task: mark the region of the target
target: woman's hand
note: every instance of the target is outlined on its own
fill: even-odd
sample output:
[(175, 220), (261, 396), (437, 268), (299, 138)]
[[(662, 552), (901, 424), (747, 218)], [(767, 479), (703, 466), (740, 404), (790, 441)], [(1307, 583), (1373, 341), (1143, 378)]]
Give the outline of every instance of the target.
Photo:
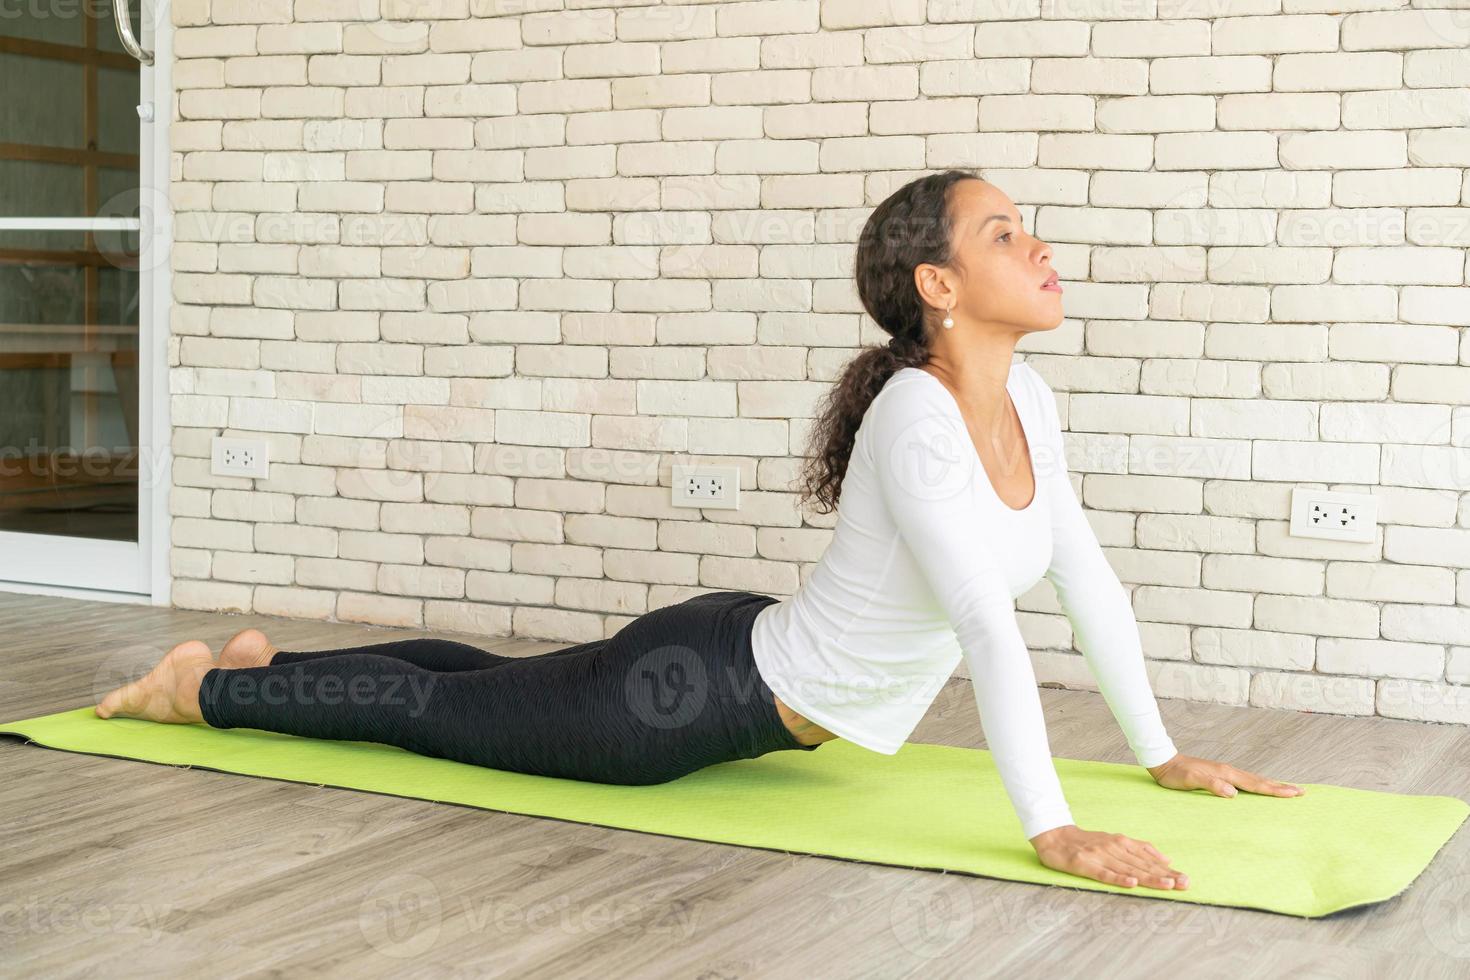
[(1238, 789), (1257, 794), (1290, 797), (1303, 795), (1305, 791), (1301, 787), (1268, 779), (1259, 775), (1223, 763), (1187, 756), (1180, 753), (1164, 763), (1148, 769), (1158, 784), (1166, 788), (1180, 790), (1206, 789), (1220, 797), (1234, 797)]
[(1138, 884), (1165, 890), (1182, 890), (1188, 887), (1188, 876), (1169, 867), (1169, 860), (1150, 843), (1129, 838), (1121, 834), (1081, 830), (1075, 825), (1067, 825), (1042, 832), (1029, 840), (1042, 864), (1052, 869), (1123, 887), (1133, 887)]

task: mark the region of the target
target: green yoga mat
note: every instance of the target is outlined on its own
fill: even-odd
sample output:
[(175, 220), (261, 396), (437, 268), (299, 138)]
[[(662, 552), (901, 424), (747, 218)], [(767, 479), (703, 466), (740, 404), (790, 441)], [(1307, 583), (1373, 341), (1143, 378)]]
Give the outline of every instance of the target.
[(1470, 806), (1454, 797), (1399, 794), (1306, 783), (1302, 797), (1280, 798), (1243, 793), (1233, 798), (1163, 789), (1138, 766), (1057, 758), (1057, 769), (1079, 826), (1151, 841), (1191, 880), (1187, 890), (1128, 889), (1054, 871), (1041, 865), (1024, 837), (988, 751), (909, 742), (889, 757), (837, 739), (812, 752), (788, 751), (712, 766), (670, 783), (651, 786), (616, 786), (507, 772), (428, 757), (377, 743), (318, 740), (249, 729), (217, 730), (204, 725), (170, 725), (125, 718), (100, 719), (87, 707), (0, 725), (0, 730), (55, 749), (353, 789), (706, 841), (1177, 901), (1254, 908), (1310, 918), (1390, 898), (1409, 886), (1462, 824)]

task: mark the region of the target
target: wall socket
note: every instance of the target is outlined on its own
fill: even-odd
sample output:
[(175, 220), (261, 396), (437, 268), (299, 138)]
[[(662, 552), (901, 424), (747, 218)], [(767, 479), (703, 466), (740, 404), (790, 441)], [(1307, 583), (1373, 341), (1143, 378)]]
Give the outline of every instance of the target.
[(734, 466), (723, 466), (674, 464), (672, 468), (672, 488), (671, 505), (677, 507), (738, 509), (739, 497), (739, 468)]
[(211, 473), (215, 475), (267, 479), (269, 471), (268, 444), (262, 440), (217, 437), (212, 440)]
[(1297, 487), (1293, 489), (1290, 528), (1291, 535), (1357, 542), (1372, 542), (1376, 539), (1378, 498), (1373, 495)]

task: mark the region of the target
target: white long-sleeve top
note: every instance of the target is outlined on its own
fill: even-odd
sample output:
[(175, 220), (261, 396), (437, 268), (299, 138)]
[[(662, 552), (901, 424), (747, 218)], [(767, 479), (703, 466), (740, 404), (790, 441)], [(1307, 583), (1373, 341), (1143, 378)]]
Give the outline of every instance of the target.
[(1013, 361), (1006, 385), (1023, 425), (1036, 487), (1032, 501), (1019, 511), (1001, 500), (990, 483), (955, 399), (941, 381), (922, 369), (904, 366), (889, 378), (863, 415), (843, 481), (832, 540), (809, 576), (792, 597), (764, 607), (753, 623), (752, 648), (757, 668), (771, 689), (795, 711), (839, 736), (884, 755), (898, 752), (963, 657), (968, 665), (984, 736), (1026, 838), (1074, 822), (1055, 770), (1032, 662), (1015, 617), (1014, 600), (1045, 575), (1055, 587), (1083, 655), (1140, 765), (1156, 766), (1174, 755), (1145, 671), (1138, 628), (1127, 594), (1101, 549), (1069, 481), (1054, 394), (1031, 365)]

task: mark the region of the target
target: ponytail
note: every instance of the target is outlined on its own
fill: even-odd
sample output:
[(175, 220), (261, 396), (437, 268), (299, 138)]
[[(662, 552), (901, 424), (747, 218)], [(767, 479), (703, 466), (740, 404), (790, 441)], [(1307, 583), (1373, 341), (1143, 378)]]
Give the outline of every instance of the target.
[(859, 238), (854, 261), (854, 276), (858, 294), (868, 315), (891, 336), (887, 344), (867, 346), (844, 367), (844, 371), (824, 397), (810, 437), (811, 452), (803, 474), (802, 500), (815, 499), (825, 514), (836, 508), (858, 429), (869, 406), (891, 376), (903, 367), (918, 367), (928, 362), (933, 319), (914, 282), (914, 271), (920, 264), (947, 265), (951, 258), (949, 188), (962, 179), (980, 179), (972, 171), (953, 169), (915, 179), (890, 195), (870, 215)]

